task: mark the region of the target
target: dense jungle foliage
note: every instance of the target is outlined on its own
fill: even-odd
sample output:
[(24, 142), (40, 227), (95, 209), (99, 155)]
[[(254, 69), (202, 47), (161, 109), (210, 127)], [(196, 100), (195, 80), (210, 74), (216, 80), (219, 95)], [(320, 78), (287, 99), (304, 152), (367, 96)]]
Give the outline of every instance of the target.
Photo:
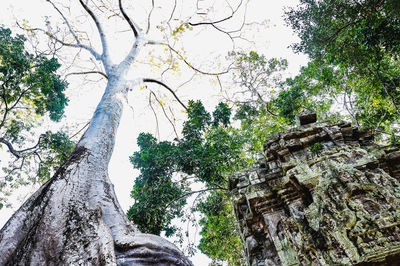
[[(229, 198), (229, 176), (252, 165), (264, 142), (269, 135), (294, 126), (295, 115), (304, 111), (316, 111), (320, 120), (331, 120), (346, 119), (362, 127), (372, 127), (381, 143), (399, 143), (400, 95), (400, 2), (395, 0), (342, 1), (338, 0), (301, 0), (297, 7), (286, 10), (285, 20), (300, 38), (300, 42), (292, 45), (295, 51), (308, 54), (310, 62), (302, 68), (297, 76), (284, 80), (279, 78), (279, 73), (285, 70), (287, 63), (284, 59), (267, 59), (253, 51), (248, 53), (230, 53), (239, 72), (234, 77), (236, 84), (248, 92), (244, 97), (230, 101), (228, 105), (221, 102), (211, 116), (199, 102), (191, 102), (181, 138), (170, 142), (159, 142), (149, 134), (142, 134), (138, 139), (140, 150), (131, 157), (132, 164), (143, 173), (136, 181), (132, 196), (136, 200), (127, 215), (145, 231), (159, 234), (164, 231), (169, 236), (178, 230), (171, 223), (174, 218), (186, 216), (183, 210), (187, 196), (194, 194), (190, 187), (193, 182), (202, 182), (205, 188), (197, 192), (206, 196), (199, 197), (191, 211), (202, 212), (200, 250), (214, 260), (214, 264), (225, 260), (231, 265), (245, 264)], [(233, 111), (233, 117), (234, 123), (230, 116)]]

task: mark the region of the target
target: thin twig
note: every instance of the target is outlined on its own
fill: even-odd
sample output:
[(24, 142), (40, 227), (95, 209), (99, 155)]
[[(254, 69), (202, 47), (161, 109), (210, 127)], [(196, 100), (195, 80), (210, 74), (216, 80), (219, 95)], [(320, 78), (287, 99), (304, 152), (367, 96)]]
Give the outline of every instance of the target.
[(158, 118), (156, 113), (152, 105), (151, 99), (151, 95), (152, 95), (150, 91), (149, 96), (149, 103), (150, 107), (152, 110), (155, 117), (156, 123), (156, 131), (158, 134), (158, 140), (160, 139), (160, 135), (159, 128)]
[(191, 64), (177, 51), (170, 45), (167, 43), (161, 43), (161, 44), (166, 46), (178, 56), (185, 64), (193, 70), (202, 74), (207, 75), (213, 75), (211, 76), (222, 75), (228, 73), (230, 69), (230, 66), (234, 64), (233, 63), (229, 66), (227, 70), (220, 72), (206, 72), (199, 69), (195, 67)]
[[(81, 48), (86, 50), (91, 53), (96, 60), (102, 60), (102, 56), (91, 47), (87, 45), (80, 43), (69, 43), (65, 42), (58, 38), (53, 34), (47, 31), (40, 28), (31, 28), (28, 30), (33, 31), (38, 31), (42, 32), (48, 36), (48, 37), (65, 46), (77, 48)], [(22, 29), (24, 29), (22, 26), (21, 27), (17, 21), (17, 25)]]
[(242, 4), (243, 1), (241, 0), (241, 2), (240, 2), (235, 10), (232, 10), (232, 14), (222, 19), (211, 22), (201, 22), (195, 23), (189, 22), (187, 23), (191, 26), (210, 25), (216, 26), (214, 25), (228, 20), (232, 18), (233, 18), (234, 15), (238, 10)]
[(68, 138), (71, 139), (73, 138), (77, 135), (83, 130), (90, 124), (90, 121), (88, 121), (81, 129), (71, 136)]
[(73, 36), (77, 43), (80, 44), (80, 41), (75, 32), (72, 28), (68, 20), (64, 15), (51, 0), (47, 0), (60, 15), (63, 19), (67, 26), (70, 32)]
[(166, 113), (165, 109), (162, 103), (158, 98), (154, 92), (152, 90), (151, 92), (152, 94), (161, 107), (164, 114), (167, 119), (172, 126), (175, 134), (178, 140), (179, 139), (178, 132), (177, 134), (176, 128), (174, 124), (171, 120)]
[(179, 197), (174, 199), (168, 203), (165, 207), (165, 209), (167, 208), (173, 203), (179, 200), (187, 197), (194, 194), (198, 193), (202, 193), (213, 190), (226, 190), (228, 189), (217, 187), (212, 187), (214, 188), (209, 188), (196, 191), (192, 191), (184, 194)]

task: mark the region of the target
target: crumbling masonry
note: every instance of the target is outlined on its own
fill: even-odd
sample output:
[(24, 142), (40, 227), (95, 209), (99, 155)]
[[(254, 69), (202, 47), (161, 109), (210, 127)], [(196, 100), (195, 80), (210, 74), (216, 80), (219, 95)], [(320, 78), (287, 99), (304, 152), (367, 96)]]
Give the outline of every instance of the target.
[(242, 238), (250, 265), (400, 265), (400, 146), (383, 147), (374, 144), (372, 132), (368, 130), (362, 130), (346, 122), (335, 123), (316, 123), (316, 114), (305, 114), (299, 117), (299, 127), (270, 137), (264, 147), (264, 155), (260, 162), (259, 168), (242, 173), (233, 178), (231, 186), (234, 197), (235, 212), (238, 219)]

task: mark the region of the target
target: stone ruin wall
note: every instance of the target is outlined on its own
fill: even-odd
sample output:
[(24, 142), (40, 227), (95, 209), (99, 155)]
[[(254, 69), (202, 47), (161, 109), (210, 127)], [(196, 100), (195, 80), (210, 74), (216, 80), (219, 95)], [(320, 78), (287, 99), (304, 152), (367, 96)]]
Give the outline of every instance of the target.
[(259, 161), (259, 167), (236, 175), (231, 181), (235, 213), (238, 220), (245, 251), (250, 265), (400, 265), (400, 146), (381, 147), (375, 144), (371, 130), (362, 130), (346, 122), (334, 124), (328, 122), (314, 123), (316, 119), (315, 114), (305, 114), (299, 117), (299, 127), (270, 137), (264, 145), (264, 155)]

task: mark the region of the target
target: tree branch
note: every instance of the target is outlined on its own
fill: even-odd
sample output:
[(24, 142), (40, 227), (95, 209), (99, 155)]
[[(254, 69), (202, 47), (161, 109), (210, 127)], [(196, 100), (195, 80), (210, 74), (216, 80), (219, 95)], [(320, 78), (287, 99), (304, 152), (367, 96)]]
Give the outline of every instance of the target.
[(3, 90), (2, 97), (3, 100), (5, 105), (5, 109), (2, 120), (0, 124), (0, 129), (4, 126), (8, 113), (10, 109), (8, 107), (7, 101), (5, 93), (5, 89), (6, 91), (4, 84), (2, 86)]
[(152, 110), (155, 117), (156, 123), (156, 130), (158, 134), (158, 140), (160, 139), (160, 135), (159, 128), (158, 118), (156, 113), (152, 105), (151, 99), (151, 95), (152, 95), (150, 91), (149, 96), (149, 103), (150, 107)]
[(155, 0), (152, 0), (152, 7), (148, 15), (147, 21), (147, 25), (146, 34), (148, 34), (150, 30), (151, 24), (151, 16), (155, 6), (154, 1)]
[(14, 172), (18, 170), (22, 170), (22, 168), (24, 165), (25, 159), (27, 158), (23, 157), (22, 158), (20, 165), (18, 166), (14, 166), (18, 159), (13, 162), (13, 165), (14, 167), (10, 170), (6, 172), (8, 172), (7, 175), (2, 177), (2, 179), (6, 179), (11, 176)]
[(0, 143), (1, 143), (5, 144), (10, 152), (18, 159), (22, 156), (21, 155), (17, 150), (15, 150), (11, 143), (2, 137), (0, 139)]
[(42, 138), (43, 137), (39, 137), (39, 139), (37, 143), (32, 147), (21, 150), (15, 150), (15, 149), (12, 144), (12, 143), (7, 140), (3, 137), (0, 137), (0, 143), (1, 143), (5, 144), (10, 152), (18, 159), (24, 156), (23, 153), (29, 151), (36, 149), (39, 145)]
[(229, 72), (230, 67), (233, 63), (229, 66), (227, 70), (220, 72), (206, 72), (198, 69), (193, 66), (177, 51), (171, 46), (167, 43), (161, 43), (161, 44), (166, 46), (178, 56), (185, 64), (193, 70), (200, 73), (205, 75), (209, 75), (213, 76), (225, 74)]
[(177, 5), (177, 1), (175, 0), (174, 1), (174, 3), (173, 8), (171, 12), (171, 14), (167, 22), (168, 25), (172, 19), (176, 9)]
[[(80, 43), (67, 43), (59, 39), (53, 34), (43, 29), (39, 28), (31, 28), (27, 30), (34, 31), (38, 31), (42, 32), (48, 36), (48, 37), (65, 46), (77, 48), (81, 48), (86, 50), (91, 53), (96, 60), (101, 60), (102, 62), (102, 56), (91, 47), (87, 45)], [(24, 27), (20, 26), (17, 21), (17, 25), (22, 29), (24, 29)]]
[(80, 43), (80, 41), (75, 32), (72, 28), (69, 22), (65, 16), (64, 15), (51, 0), (47, 0), (60, 15), (63, 19), (67, 26), (70, 32), (73, 36), (75, 40), (79, 45)]
[(24, 94), (30, 90), (32, 88), (30, 87), (22, 91), (20, 95), (18, 97), (15, 102), (9, 109), (10, 110), (11, 110), (16, 107), (16, 106), (22, 98)]
[(162, 103), (158, 98), (154, 92), (152, 90), (151, 93), (154, 97), (161, 107), (164, 114), (167, 119), (172, 126), (177, 139), (179, 139), (178, 133), (177, 133), (175, 125), (171, 120), (166, 113), (165, 109)]
[(73, 138), (86, 128), (90, 123), (90, 121), (88, 121), (83, 127), (74, 134), (73, 135), (68, 138), (71, 139)]
[(136, 39), (131, 48), (128, 54), (122, 62), (118, 65), (118, 69), (124, 69), (126, 72), (130, 66), (135, 59), (139, 51), (141, 45), (145, 43), (142, 41), (144, 40), (143, 36), (141, 36), (140, 32), (138, 32), (139, 34)]
[(222, 19), (211, 22), (200, 22), (196, 23), (188, 22), (189, 25), (192, 26), (208, 25), (212, 25), (215, 26), (215, 24), (221, 23), (230, 19), (231, 19), (238, 10), (242, 4), (244, 2), (241, 0), (236, 9), (232, 11), (231, 15), (228, 16)]
[(182, 102), (172, 89), (168, 86), (162, 82), (154, 79), (149, 78), (145, 78), (144, 77), (143, 82), (154, 83), (155, 83), (162, 86), (168, 90), (181, 105), (187, 112), (187, 108)]
[(128, 54), (123, 61), (119, 64), (118, 68), (121, 69), (121, 68), (127, 70), (130, 65), (131, 65), (138, 53), (141, 45), (144, 44), (144, 37), (141, 30), (138, 25), (135, 24), (126, 13), (122, 6), (121, 0), (119, 0), (119, 7), (121, 12), (126, 20), (130, 26), (134, 34), (136, 39), (131, 48)]
[[(119, 8), (123, 16), (128, 23), (134, 34), (135, 38), (138, 38), (139, 34), (134, 23), (127, 14), (122, 6), (122, 0), (119, 0)], [(154, 2), (153, 3), (154, 5)]]
[(213, 190), (228, 190), (228, 189), (220, 187), (212, 187), (214, 188), (209, 188), (196, 191), (193, 191), (186, 193), (175, 199), (174, 199), (168, 203), (165, 207), (165, 209), (167, 208), (173, 203), (179, 200), (187, 197), (194, 194), (198, 193), (202, 193)]
[[(342, 31), (348, 27), (351, 26), (355, 25), (362, 21), (363, 19), (367, 19), (368, 18), (373, 14), (378, 11), (378, 10), (382, 5), (385, 1), (386, 0), (382, 0), (374, 7), (376, 8), (365, 15), (367, 16), (361, 15), (362, 18), (361, 19), (357, 19), (354, 21), (352, 21), (339, 28), (330, 36), (323, 41), (325, 43), (329, 43), (333, 41), (341, 32)], [(360, 9), (362, 9), (361, 6)]]
[(95, 23), (96, 26), (101, 39), (102, 47), (103, 51), (101, 56), (106, 72), (108, 72), (110, 67), (111, 67), (111, 61), (109, 55), (108, 46), (104, 30), (99, 20), (95, 14), (93, 12), (83, 1), (84, 0), (79, 0), (79, 1), (81, 5), (90, 16)]
[(93, 74), (99, 74), (103, 76), (104, 78), (108, 79), (108, 77), (104, 72), (100, 71), (84, 71), (82, 72), (72, 72), (65, 75), (65, 79), (66, 78), (71, 75), (78, 75)]

